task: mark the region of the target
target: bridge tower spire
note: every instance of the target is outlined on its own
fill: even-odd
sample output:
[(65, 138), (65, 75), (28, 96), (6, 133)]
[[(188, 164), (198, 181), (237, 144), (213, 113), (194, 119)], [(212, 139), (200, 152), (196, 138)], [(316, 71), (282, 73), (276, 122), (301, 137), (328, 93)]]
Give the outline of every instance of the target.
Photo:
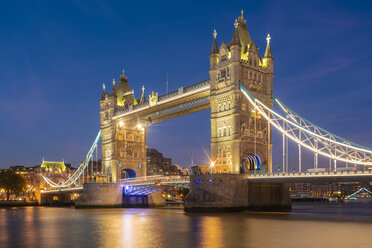
[(261, 119), (259, 114), (252, 111), (254, 109), (242, 95), (239, 89), (240, 83), (259, 99), (268, 106), (272, 107), (273, 102), (271, 98), (273, 87), (273, 73), (271, 48), (268, 43), (269, 52), (265, 58), (259, 57), (258, 48), (252, 40), (248, 31), (246, 19), (243, 18), (243, 10), (241, 14), (235, 21), (234, 26), (234, 32), (229, 44), (222, 43), (218, 50), (214, 37), (214, 39), (210, 56), (210, 93), (211, 115), (211, 159), (215, 166), (213, 167), (214, 173), (233, 173), (237, 174), (253, 170), (259, 170), (262, 172), (270, 172), (272, 167), (271, 163), (271, 128), (268, 123)]
[(213, 35), (213, 40), (212, 47), (209, 57), (210, 55), (210, 60), (211, 68), (215, 66), (218, 62), (218, 54), (219, 52), (217, 42), (216, 40), (217, 34), (216, 30), (214, 30)]

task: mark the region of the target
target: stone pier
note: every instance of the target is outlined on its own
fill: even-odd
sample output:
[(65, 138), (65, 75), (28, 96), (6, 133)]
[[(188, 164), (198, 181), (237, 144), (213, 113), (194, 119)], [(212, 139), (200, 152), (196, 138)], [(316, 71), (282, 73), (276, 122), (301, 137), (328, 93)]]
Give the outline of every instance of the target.
[(84, 188), (82, 193), (79, 197), (75, 202), (75, 208), (103, 208), (107, 207), (126, 208), (138, 208), (155, 207), (162, 206), (166, 204), (166, 200), (162, 196), (160, 191), (154, 192), (144, 195), (125, 195), (122, 185), (117, 183), (92, 183), (88, 184), (84, 184)]
[(141, 207), (145, 208), (150, 207), (155, 207), (164, 206), (166, 205), (166, 201), (164, 197), (162, 196), (161, 191), (157, 191), (146, 195), (137, 195), (123, 196), (123, 207), (132, 208)]
[(291, 209), (291, 202), (289, 194), (288, 185), (281, 183), (259, 183), (249, 182), (246, 174), (205, 174), (201, 175), (192, 175), (190, 178), (190, 192), (185, 199), (185, 212), (223, 212), (232, 211), (255, 210), (286, 211)]
[(82, 194), (76, 199), (75, 204), (75, 208), (86, 208), (109, 207), (122, 207), (123, 189), (121, 185), (116, 183), (87, 183), (89, 184), (84, 184), (84, 188)]

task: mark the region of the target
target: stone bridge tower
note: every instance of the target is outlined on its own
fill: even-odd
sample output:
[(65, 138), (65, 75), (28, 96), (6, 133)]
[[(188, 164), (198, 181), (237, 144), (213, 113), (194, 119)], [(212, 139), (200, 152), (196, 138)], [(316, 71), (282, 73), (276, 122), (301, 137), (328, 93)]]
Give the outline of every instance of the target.
[(239, 82), (256, 97), (272, 109), (273, 102), (272, 98), (273, 86), (273, 58), (270, 46), (270, 36), (267, 37), (267, 47), (263, 58), (259, 57), (258, 48), (250, 37), (242, 11), (241, 15), (234, 23), (235, 29), (229, 45), (223, 42), (219, 48), (216, 40), (217, 32), (212, 33), (214, 37), (210, 57), (210, 93), (211, 115), (211, 158), (214, 163), (214, 173), (245, 173), (249, 171), (262, 172), (272, 172), (272, 148), (271, 127), (254, 109), (244, 97), (239, 88)]
[[(130, 109), (137, 105), (137, 101), (134, 96), (134, 92), (130, 88), (127, 78), (123, 69), (123, 73), (120, 78), (116, 88), (114, 79), (112, 89), (110, 94), (106, 93), (104, 85), (100, 105), (100, 122), (102, 146), (102, 159), (103, 173), (111, 178), (111, 182), (116, 182), (122, 178), (129, 178), (139, 176), (145, 176), (146, 170), (146, 137), (147, 127), (136, 119), (115, 118), (115, 112), (120, 109)], [(140, 102), (145, 101), (144, 91), (143, 90)]]

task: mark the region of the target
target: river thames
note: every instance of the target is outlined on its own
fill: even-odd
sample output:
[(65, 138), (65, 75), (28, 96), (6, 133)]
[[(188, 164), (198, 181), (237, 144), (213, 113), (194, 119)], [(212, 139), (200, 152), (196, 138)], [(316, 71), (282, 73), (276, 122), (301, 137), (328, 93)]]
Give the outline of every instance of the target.
[(258, 212), (248, 212), (217, 214), (186, 214), (181, 207), (172, 207), (153, 209), (84, 209), (41, 207), (7, 208), (0, 209), (0, 247), (147, 247), (255, 247), (259, 248), (284, 247), (307, 247), (328, 248), (339, 247), (368, 248), (372, 247), (372, 205), (356, 205), (346, 208), (344, 204), (294, 204), (294, 208), (290, 213)]

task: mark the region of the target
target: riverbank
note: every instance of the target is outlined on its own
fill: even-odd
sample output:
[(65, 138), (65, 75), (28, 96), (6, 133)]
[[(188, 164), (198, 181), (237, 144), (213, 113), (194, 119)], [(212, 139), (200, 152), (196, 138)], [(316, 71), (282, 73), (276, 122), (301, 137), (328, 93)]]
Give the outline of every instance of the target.
[(0, 208), (3, 207), (16, 207), (33, 206), (38, 206), (38, 205), (37, 201), (0, 201)]

